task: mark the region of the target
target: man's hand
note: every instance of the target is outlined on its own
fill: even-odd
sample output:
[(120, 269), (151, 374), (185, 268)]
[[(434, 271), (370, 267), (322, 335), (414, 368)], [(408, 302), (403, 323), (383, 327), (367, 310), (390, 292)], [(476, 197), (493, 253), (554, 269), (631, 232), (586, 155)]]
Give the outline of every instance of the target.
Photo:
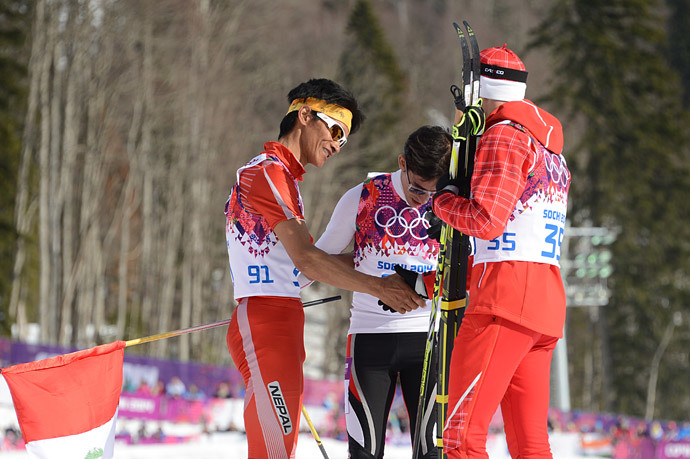
[[(433, 290), (433, 284), (427, 285), (424, 274), (408, 270), (399, 265), (395, 265), (394, 268), (397, 274), (389, 277), (395, 277), (400, 276), (409, 287), (415, 291), (419, 298), (428, 299), (430, 295), (429, 291)], [(379, 300), (378, 303), (385, 310), (392, 312), (396, 312), (396, 310), (387, 303), (383, 301)], [(429, 277), (429, 282), (433, 282), (433, 277)]]
[(383, 306), (384, 310), (389, 310), (392, 312), (405, 313), (426, 305), (425, 301), (415, 292), (399, 274), (394, 274), (381, 279), (381, 291), (376, 295), (379, 299), (379, 303)]
[(404, 313), (425, 306), (425, 302), (410, 288), (400, 276), (394, 275), (382, 278), (361, 273), (335, 256), (330, 255), (315, 247), (311, 242), (310, 237), (304, 222), (296, 219), (291, 219), (280, 222), (275, 226), (274, 231), (282, 243), (297, 269), (309, 279), (329, 284), (344, 289), (366, 293), (379, 298), (387, 304), (391, 304), (397, 312)]
[(423, 278), (423, 274), (403, 268), (401, 265), (395, 265), (394, 268), (395, 272), (402, 277), (409, 286), (421, 297), (425, 299), (429, 298)]

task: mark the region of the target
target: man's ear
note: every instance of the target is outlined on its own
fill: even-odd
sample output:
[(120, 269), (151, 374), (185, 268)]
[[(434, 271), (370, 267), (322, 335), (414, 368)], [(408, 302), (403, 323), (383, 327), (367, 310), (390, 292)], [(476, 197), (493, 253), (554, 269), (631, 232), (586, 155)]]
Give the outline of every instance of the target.
[(406, 169), (406, 165), (404, 157), (404, 155), (399, 155), (398, 158), (398, 163), (399, 167), (401, 170), (405, 170)]
[(305, 126), (308, 124), (313, 117), (311, 108), (309, 106), (305, 105), (298, 110), (298, 112), (297, 121), (300, 125)]

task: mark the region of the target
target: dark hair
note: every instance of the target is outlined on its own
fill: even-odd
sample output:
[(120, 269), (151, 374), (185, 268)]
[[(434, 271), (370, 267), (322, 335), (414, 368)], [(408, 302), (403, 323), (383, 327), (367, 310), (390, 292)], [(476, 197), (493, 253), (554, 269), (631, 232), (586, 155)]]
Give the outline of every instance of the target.
[[(309, 97), (324, 100), (330, 104), (335, 104), (348, 110), (352, 113), (352, 117), (350, 135), (358, 130), (365, 117), (358, 107), (358, 103), (353, 94), (338, 84), (331, 80), (323, 79), (311, 79), (308, 81), (300, 84), (288, 92), (287, 99), (290, 104), (297, 99), (305, 99)], [(282, 120), (280, 125), (279, 139), (290, 132), (294, 126), (297, 116), (297, 110), (286, 115)]]
[(451, 152), (453, 139), (449, 132), (445, 128), (438, 126), (422, 126), (408, 136), (404, 146), (404, 155), (407, 168), (412, 172), (425, 180), (431, 180), (439, 178), (449, 170)]

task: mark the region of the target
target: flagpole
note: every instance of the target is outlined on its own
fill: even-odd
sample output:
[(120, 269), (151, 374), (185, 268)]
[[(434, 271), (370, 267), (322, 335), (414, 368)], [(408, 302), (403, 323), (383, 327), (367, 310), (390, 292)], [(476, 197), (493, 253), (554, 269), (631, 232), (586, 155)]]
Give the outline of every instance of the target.
[[(193, 332), (204, 330), (217, 327), (231, 323), (231, 319), (227, 319), (211, 323), (163, 333), (125, 341), (125, 347), (136, 345), (159, 340)], [(342, 296), (339, 295), (335, 296), (319, 299), (303, 303), (303, 307), (308, 307), (316, 305), (339, 300)]]
[(229, 324), (232, 319), (227, 319), (211, 323), (177, 330), (153, 335), (146, 337), (129, 340), (125, 341), (125, 347), (146, 343), (193, 332), (213, 328), (224, 325)]

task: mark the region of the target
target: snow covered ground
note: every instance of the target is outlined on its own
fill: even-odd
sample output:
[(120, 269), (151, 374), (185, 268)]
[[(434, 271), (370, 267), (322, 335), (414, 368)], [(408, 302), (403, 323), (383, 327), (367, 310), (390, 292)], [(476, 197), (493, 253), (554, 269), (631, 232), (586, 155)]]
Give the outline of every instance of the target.
[[(198, 442), (179, 445), (128, 446), (124, 447), (116, 446), (115, 457), (119, 459), (147, 459), (194, 458), (222, 459), (247, 457), (246, 439), (243, 433), (232, 433), (214, 434)], [(555, 434), (552, 438), (552, 448), (554, 457), (561, 459), (569, 459), (585, 457), (574, 454), (580, 439), (576, 434)], [(308, 433), (301, 433), (296, 458), (319, 459), (322, 455), (313, 437)], [(322, 443), (330, 459), (347, 458), (347, 443), (323, 437)], [(489, 456), (493, 459), (500, 459), (509, 458), (505, 445), (505, 439), (501, 436), (497, 436), (487, 445)], [(408, 446), (397, 446), (387, 445), (385, 452), (386, 459), (410, 459), (412, 449)]]
[[(151, 431), (161, 427), (169, 435), (192, 435), (199, 439), (184, 443), (133, 445), (116, 442), (114, 458), (121, 459), (235, 459), (247, 457), (246, 435), (242, 432), (216, 432), (209, 434), (201, 434), (201, 426), (152, 422), (148, 421), (146, 428)], [(570, 459), (590, 457), (579, 454), (580, 436), (576, 433), (552, 433), (550, 437), (553, 456), (560, 459)], [(313, 437), (302, 419), (302, 428), (298, 444), (297, 459), (320, 459), (322, 455)], [(8, 390), (3, 390), (0, 383), (0, 428), (4, 430), (8, 427), (19, 428)], [(487, 450), (491, 459), (509, 459), (504, 435), (491, 435), (487, 443)], [(322, 437), (323, 445), (330, 459), (347, 458), (347, 442)], [(385, 459), (409, 459), (411, 455), (411, 448), (409, 444), (386, 444)], [(122, 430), (135, 431), (141, 427), (141, 421), (118, 419), (118, 432)], [(0, 459), (27, 458), (27, 453), (23, 450), (17, 451), (0, 451)], [(325, 414), (322, 407), (308, 407), (311, 419), (318, 427), (320, 418)], [(232, 415), (241, 417), (241, 411)]]
[[(236, 459), (246, 457), (247, 453), (246, 439), (245, 434), (238, 432), (216, 433), (203, 437), (199, 440), (181, 444), (136, 445), (116, 444), (115, 451), (115, 459)], [(576, 453), (580, 437), (576, 434), (560, 434), (554, 433), (551, 438), (553, 456), (560, 459), (573, 459), (593, 456), (581, 456)], [(301, 433), (296, 456), (299, 459), (320, 459), (322, 455), (314, 439), (310, 433)], [(347, 458), (347, 443), (323, 437), (322, 443), (330, 459)], [(496, 435), (488, 442), (487, 449), (491, 459), (504, 459), (509, 458), (505, 445), (505, 441), (502, 435)], [(387, 445), (385, 452), (386, 459), (409, 459), (411, 455), (409, 446), (401, 446)], [(12, 451), (0, 453), (2, 459), (26, 458), (28, 454), (24, 451)]]
[[(242, 432), (216, 432), (209, 434), (201, 434), (199, 430), (191, 433), (190, 426), (174, 425), (164, 425), (164, 430), (173, 434), (194, 434), (198, 439), (184, 443), (135, 445), (116, 442), (114, 458), (121, 459), (238, 459), (247, 456), (246, 435)], [(580, 441), (579, 433), (552, 433), (550, 438), (553, 456), (560, 459), (573, 459), (593, 456), (585, 456), (578, 453)], [(302, 431), (300, 435), (296, 459), (320, 459), (322, 455), (311, 433)], [(491, 459), (509, 459), (503, 434), (490, 436), (486, 447)], [(347, 442), (321, 437), (323, 445), (330, 459), (347, 458)], [(411, 448), (409, 444), (386, 444), (385, 459), (409, 459), (411, 455)], [(0, 405), (0, 427), (17, 427), (16, 416), (12, 406)], [(15, 451), (0, 451), (0, 459), (24, 459), (28, 457), (24, 449)], [(161, 425), (156, 423), (150, 429)], [(318, 410), (311, 410), (317, 415)], [(125, 421), (118, 419), (118, 423)]]

